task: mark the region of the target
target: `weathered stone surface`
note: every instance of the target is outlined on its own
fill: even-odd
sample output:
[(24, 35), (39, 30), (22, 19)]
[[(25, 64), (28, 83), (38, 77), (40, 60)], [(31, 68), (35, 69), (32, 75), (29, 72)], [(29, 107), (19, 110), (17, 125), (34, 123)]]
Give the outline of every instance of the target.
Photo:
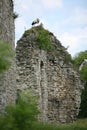
[[(5, 106), (8, 104), (14, 104), (17, 97), (16, 95), (17, 91), (32, 88), (32, 89), (36, 96), (38, 96), (39, 101), (38, 99), (39, 108), (42, 113), (39, 118), (43, 121), (46, 122), (59, 122), (64, 123), (69, 122), (73, 122), (78, 114), (80, 105), (81, 97), (81, 91), (82, 87), (79, 75), (73, 68), (73, 66), (70, 60), (70, 56), (67, 52), (67, 51), (56, 38), (53, 34), (53, 33), (49, 32), (50, 40), (51, 40), (51, 44), (53, 47), (53, 49), (49, 51), (45, 50), (39, 48), (37, 42), (38, 32), (38, 28), (40, 27), (33, 27), (33, 28), (29, 30), (29, 32), (24, 34), (22, 38), (18, 41), (16, 50), (16, 54), (17, 74), (15, 79), (15, 61), (16, 60), (12, 59), (12, 65), (9, 71), (8, 71), (4, 74), (0, 75), (0, 112), (4, 110)], [(0, 0), (0, 40), (4, 41), (12, 45), (12, 48), (14, 52), (14, 30), (13, 9), (13, 1), (11, 0)], [(17, 88), (16, 85), (16, 80), (17, 82)]]
[[(11, 0), (0, 0), (0, 41), (4, 41), (4, 42), (9, 44), (12, 45), (12, 48), (14, 52), (14, 26), (13, 11), (13, 1)], [(0, 112), (4, 110), (5, 106), (8, 104), (13, 104), (15, 102), (16, 94), (16, 88), (15, 67), (14, 59), (12, 59), (12, 65), (10, 69), (10, 70), (3, 74), (0, 74)]]
[(66, 50), (56, 38), (53, 34), (49, 32), (51, 43), (53, 45), (53, 49), (49, 51), (44, 50), (39, 48), (37, 44), (37, 38), (38, 34), (37, 29), (39, 27), (33, 27), (27, 35), (24, 34), (22, 38), (18, 41), (16, 50), (17, 70), (17, 89), (23, 90), (25, 89), (32, 88), (36, 95), (38, 96), (39, 100), (39, 109), (40, 109), (42, 113), (40, 117), (41, 120), (45, 122), (59, 122), (64, 123), (69, 122), (73, 122), (78, 114), (79, 111), (81, 91), (82, 87), (79, 75), (73, 68), (73, 66), (70, 60), (70, 56)]

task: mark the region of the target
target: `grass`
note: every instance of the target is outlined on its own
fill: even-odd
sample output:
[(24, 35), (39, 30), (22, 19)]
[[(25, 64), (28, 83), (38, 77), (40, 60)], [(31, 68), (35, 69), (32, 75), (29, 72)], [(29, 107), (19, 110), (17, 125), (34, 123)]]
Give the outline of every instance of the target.
[[(49, 51), (53, 49), (53, 45), (51, 44), (50, 35), (48, 30), (44, 29), (42, 25), (36, 27), (32, 27), (31, 29), (24, 31), (26, 32), (22, 35), (25, 37), (29, 35), (30, 33), (34, 33), (32, 34), (36, 35), (36, 42), (38, 46), (40, 49)], [(34, 38), (34, 40), (35, 40), (35, 39)]]
[(81, 120), (77, 120), (76, 122), (69, 124), (50, 124), (42, 123), (38, 122), (40, 123), (35, 123), (33, 126), (32, 130), (87, 130), (87, 119), (79, 119)]
[(40, 49), (41, 49), (49, 51), (53, 49), (53, 47), (51, 43), (50, 38), (49, 31), (44, 29), (45, 28), (41, 28), (41, 26), (38, 32), (37, 43)]

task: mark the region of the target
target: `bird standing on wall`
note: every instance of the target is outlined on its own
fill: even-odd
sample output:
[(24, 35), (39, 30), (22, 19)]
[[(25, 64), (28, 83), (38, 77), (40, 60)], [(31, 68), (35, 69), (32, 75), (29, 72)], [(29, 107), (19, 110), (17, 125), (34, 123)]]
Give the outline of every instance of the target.
[(40, 21), (38, 18), (32, 22), (32, 26), (39, 23)]

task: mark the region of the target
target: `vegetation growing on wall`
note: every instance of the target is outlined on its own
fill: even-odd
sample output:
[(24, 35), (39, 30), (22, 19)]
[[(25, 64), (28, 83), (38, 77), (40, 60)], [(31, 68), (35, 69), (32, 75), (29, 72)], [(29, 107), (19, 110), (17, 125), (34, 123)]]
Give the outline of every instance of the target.
[(15, 12), (13, 14), (13, 18), (16, 19), (17, 19), (19, 15)]
[(30, 30), (24, 31), (26, 32), (22, 35), (24, 36), (25, 36), (25, 37), (31, 33), (35, 33), (33, 34), (36, 35), (36, 42), (40, 49), (46, 50), (49, 51), (53, 49), (53, 45), (51, 43), (49, 31), (44, 29), (42, 25), (34, 27), (33, 26)]
[(49, 31), (44, 29), (45, 28), (40, 27), (38, 31), (37, 43), (40, 49), (47, 50), (49, 51), (53, 49), (53, 47), (51, 43), (50, 38)]
[(4, 72), (5, 70), (9, 69), (9, 68), (11, 64), (11, 60), (9, 59), (13, 57), (13, 55), (12, 49), (10, 45), (11, 44), (6, 43), (2, 41), (0, 41), (0, 72)]

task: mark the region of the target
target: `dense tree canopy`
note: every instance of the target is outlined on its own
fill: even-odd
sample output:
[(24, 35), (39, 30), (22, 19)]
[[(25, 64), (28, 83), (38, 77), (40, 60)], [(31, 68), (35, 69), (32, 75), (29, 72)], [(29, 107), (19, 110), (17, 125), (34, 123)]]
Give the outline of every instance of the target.
[[(82, 92), (81, 99), (81, 104), (79, 116), (80, 117), (84, 118), (87, 117), (87, 65), (84, 65), (81, 70), (80, 73), (82, 81), (83, 79), (84, 84), (84, 88)], [(78, 69), (79, 67), (85, 58), (86, 60), (87, 58), (87, 49), (86, 51), (78, 53), (73, 59), (74, 63), (75, 64)]]
[(87, 59), (87, 49), (86, 51), (78, 53), (78, 55), (77, 53), (73, 59), (74, 63), (77, 67), (79, 67), (81, 63), (82, 63), (84, 59)]

